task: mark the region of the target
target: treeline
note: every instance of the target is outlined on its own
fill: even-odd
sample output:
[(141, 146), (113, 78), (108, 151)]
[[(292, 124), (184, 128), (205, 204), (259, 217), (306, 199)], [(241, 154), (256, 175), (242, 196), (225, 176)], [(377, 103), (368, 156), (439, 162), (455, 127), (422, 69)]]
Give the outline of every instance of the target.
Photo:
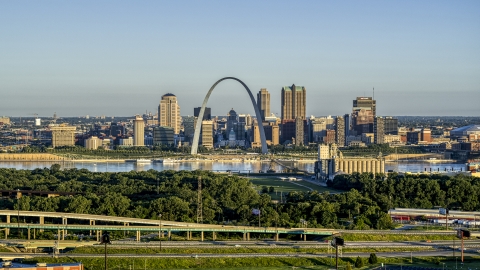
[(358, 190), (361, 195), (375, 202), (381, 207), (382, 211), (386, 211), (390, 208), (394, 207), (411, 208), (423, 208), (430, 209), (436, 207), (446, 207), (450, 209), (459, 209), (465, 211), (478, 211), (480, 208), (480, 178), (458, 174), (452, 177), (444, 175), (436, 174), (401, 175), (394, 173), (387, 176), (382, 174), (375, 177), (370, 173), (361, 174), (355, 173), (350, 175), (345, 174), (336, 176), (334, 180), (326, 183), (331, 187), (341, 190), (349, 190), (353, 189)]
[(392, 227), (392, 223), (387, 213), (390, 207), (422, 207), (427, 208), (447, 202), (450, 207), (457, 205), (468, 211), (478, 206), (479, 179), (459, 176), (451, 178), (417, 177), (404, 177), (393, 175), (385, 179), (368, 174), (340, 175), (331, 184), (335, 188), (346, 191), (335, 194), (312, 192), (290, 192), (281, 203), (272, 200), (268, 194), (259, 194), (248, 179), (234, 175), (218, 174), (206, 171), (159, 171), (151, 170), (140, 172), (97, 173), (82, 169), (60, 170), (60, 165), (54, 165), (50, 168), (32, 170), (0, 169), (0, 190), (27, 190), (71, 192), (76, 195), (54, 197), (24, 196), (20, 199), (6, 198), (0, 201), (0, 209), (11, 209), (81, 213), (154, 219), (158, 219), (160, 213), (164, 220), (196, 222), (197, 212), (198, 178), (201, 177), (202, 185), (203, 223), (222, 224), (226, 223), (257, 226), (259, 217), (252, 214), (252, 209), (261, 209), (260, 222), (262, 226), (299, 227), (318, 227), (364, 229), (372, 228), (387, 229)]

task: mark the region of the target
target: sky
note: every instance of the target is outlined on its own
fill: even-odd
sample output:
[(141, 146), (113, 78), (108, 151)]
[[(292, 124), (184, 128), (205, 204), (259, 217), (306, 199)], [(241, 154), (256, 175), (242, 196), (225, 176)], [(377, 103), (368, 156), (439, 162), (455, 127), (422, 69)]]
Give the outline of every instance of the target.
[[(219, 79), (229, 76), (236, 77), (246, 83), (255, 97), (260, 88), (267, 88), (271, 95), (271, 111), (280, 115), (281, 88), (292, 84), (305, 86), (307, 93), (307, 115), (323, 116), (350, 114), (355, 97), (373, 95), (377, 101), (377, 115), (390, 116), (403, 115), (480, 116), (480, 1), (280, 1), (192, 1), (54, 1), (0, 1), (0, 116), (53, 116), (55, 111), (59, 117), (84, 116), (131, 116), (148, 112), (155, 113), (162, 95), (172, 93), (177, 96), (182, 115), (193, 115), (193, 108), (201, 105), (210, 87)], [(225, 115), (232, 108), (238, 113), (255, 114), (248, 94), (237, 81), (223, 81), (214, 90), (208, 103), (213, 115)]]

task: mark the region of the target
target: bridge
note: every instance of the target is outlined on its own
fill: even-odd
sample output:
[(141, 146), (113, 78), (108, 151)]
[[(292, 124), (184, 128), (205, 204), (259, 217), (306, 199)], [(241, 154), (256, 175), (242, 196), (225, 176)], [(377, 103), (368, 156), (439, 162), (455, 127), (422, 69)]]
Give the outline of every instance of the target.
[[(135, 218), (85, 214), (54, 212), (28, 211), (6, 210), (0, 210), (0, 216), (5, 222), (0, 223), (0, 227), (5, 231), (5, 238), (7, 238), (11, 229), (27, 229), (28, 232), (27, 237), (30, 241), (32, 229), (35, 240), (36, 230), (57, 230), (60, 240), (60, 234), (63, 241), (68, 230), (75, 231), (95, 231), (98, 242), (102, 231), (136, 231), (136, 240), (140, 241), (141, 232), (158, 232), (161, 238), (166, 231), (170, 239), (172, 233), (187, 232), (187, 240), (192, 240), (192, 232), (200, 232), (202, 242), (206, 231), (212, 234), (214, 240), (218, 232), (228, 232), (243, 233), (243, 240), (250, 241), (250, 233), (260, 233), (273, 234), (277, 242), (280, 234), (288, 234), (301, 235), (305, 241), (307, 235), (330, 236), (338, 233), (338, 231), (329, 229), (309, 228), (290, 228), (268, 227), (236, 226), (209, 224), (203, 224), (162, 220), (143, 219)], [(21, 222), (13, 223), (10, 222), (11, 216), (22, 217), (35, 217), (39, 219), (39, 223), (25, 223)], [(45, 224), (45, 218), (61, 219), (61, 224)], [(88, 220), (90, 224), (69, 224), (67, 220)], [(112, 223), (123, 223), (123, 225), (99, 225), (94, 223), (97, 221)]]

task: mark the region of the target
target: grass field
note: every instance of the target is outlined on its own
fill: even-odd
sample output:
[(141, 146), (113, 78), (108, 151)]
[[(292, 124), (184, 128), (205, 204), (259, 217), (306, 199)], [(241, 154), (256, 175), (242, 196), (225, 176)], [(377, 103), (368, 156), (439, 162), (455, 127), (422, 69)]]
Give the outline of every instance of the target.
[(288, 193), (294, 191), (306, 192), (314, 190), (314, 191), (323, 192), (327, 191), (332, 192), (339, 192), (335, 190), (310, 183), (306, 181), (294, 181), (296, 182), (285, 181), (278, 178), (272, 177), (257, 177), (255, 178), (250, 178), (250, 180), (255, 186), (256, 190), (261, 191), (263, 186), (269, 187), (273, 186), (275, 190), (274, 192), (268, 194), (274, 199), (280, 199), (281, 193)]

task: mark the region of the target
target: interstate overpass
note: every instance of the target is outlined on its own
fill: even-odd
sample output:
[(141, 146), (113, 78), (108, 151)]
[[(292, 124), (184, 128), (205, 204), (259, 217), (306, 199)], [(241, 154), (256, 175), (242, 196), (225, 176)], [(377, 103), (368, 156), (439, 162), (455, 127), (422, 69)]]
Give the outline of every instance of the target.
[[(28, 229), (27, 236), (29, 240), (32, 236), (31, 232), (33, 229), (33, 238), (35, 238), (36, 230), (57, 230), (59, 235), (63, 240), (68, 230), (75, 231), (95, 231), (98, 240), (102, 231), (135, 231), (137, 241), (139, 241), (141, 232), (158, 232), (163, 237), (165, 231), (170, 238), (171, 233), (186, 232), (189, 240), (192, 238), (192, 232), (199, 232), (203, 242), (205, 232), (211, 232), (214, 240), (218, 232), (228, 232), (243, 233), (243, 240), (250, 240), (250, 233), (262, 233), (274, 235), (274, 239), (278, 240), (280, 234), (286, 234), (301, 235), (305, 241), (307, 235), (327, 236), (338, 234), (339, 231), (330, 229), (310, 228), (290, 228), (268, 227), (236, 226), (209, 224), (203, 224), (162, 220), (143, 219), (135, 218), (85, 214), (54, 212), (28, 211), (6, 210), (0, 210), (0, 216), (2, 220), (0, 227), (5, 230), (6, 239), (11, 229)], [(31, 217), (38, 218), (38, 223), (23, 223), (19, 222), (15, 223), (10, 222), (12, 216), (17, 217), (18, 221), (22, 217)], [(49, 218), (60, 223), (54, 224), (45, 224), (45, 218)], [(121, 225), (97, 225), (96, 221), (106, 223), (123, 224)], [(89, 224), (75, 224), (75, 221), (87, 221), (88, 219)]]

